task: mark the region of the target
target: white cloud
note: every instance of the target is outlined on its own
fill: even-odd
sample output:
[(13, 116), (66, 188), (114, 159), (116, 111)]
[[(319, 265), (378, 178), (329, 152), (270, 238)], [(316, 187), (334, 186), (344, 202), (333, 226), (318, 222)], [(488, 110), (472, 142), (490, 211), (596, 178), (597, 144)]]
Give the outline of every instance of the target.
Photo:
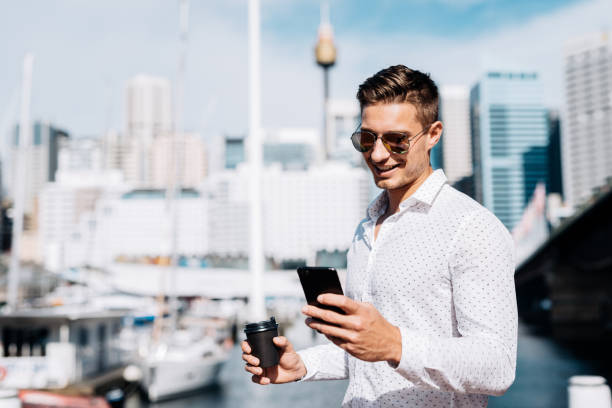
[[(0, 88), (7, 96), (15, 86), (14, 80), (24, 51), (33, 49), (37, 58), (34, 70), (34, 97), (33, 116), (57, 120), (78, 134), (99, 134), (105, 127), (109, 93), (112, 97), (112, 125), (122, 128), (123, 83), (131, 76), (143, 71), (175, 78), (178, 48), (178, 3), (160, 1), (144, 11), (145, 2), (126, 3), (117, 16), (117, 5), (80, 6), (80, 2), (66, 3), (50, 16), (48, 10), (21, 10), (21, 15), (3, 22), (5, 29), (20, 32), (19, 41), (12, 41), (5, 35), (0, 45), (5, 50), (6, 62), (0, 70)], [(429, 72), (439, 84), (455, 83), (472, 85), (482, 70), (485, 61), (496, 61), (499, 65), (516, 64), (539, 71), (545, 86), (545, 102), (551, 106), (562, 106), (562, 49), (566, 39), (612, 26), (612, 3), (606, 0), (595, 0), (572, 5), (532, 19), (519, 26), (491, 31), (469, 40), (426, 36), (388, 35), (352, 30), (350, 36), (337, 27), (338, 64), (331, 70), (331, 96), (338, 98), (353, 98), (360, 82), (380, 69), (399, 62)], [(209, 134), (246, 132), (248, 113), (247, 4), (243, 1), (233, 0), (225, 3), (192, 2), (185, 100), (185, 127)], [(318, 23), (318, 11), (305, 16), (286, 16), (312, 26), (312, 35), (280, 32), (266, 23), (262, 34), (262, 122), (265, 127), (294, 126), (321, 126), (322, 72), (314, 63), (313, 49)], [(0, 107), (9, 102), (0, 100)]]
[(604, 29), (612, 25), (612, 3), (604, 0), (595, 0), (577, 4), (534, 18), (523, 25), (488, 34), (484, 33), (476, 38), (468, 40), (462, 39), (458, 40), (426, 37), (417, 38), (398, 35), (394, 36), (352, 38), (343, 40), (340, 53), (346, 56), (337, 74), (341, 78), (338, 87), (339, 93), (350, 94), (355, 88), (355, 83), (390, 64), (401, 63), (431, 73), (433, 78), (440, 84), (449, 84), (454, 83), (472, 85), (485, 68), (489, 66), (532, 69), (540, 73), (544, 87), (544, 100), (547, 105), (553, 107), (561, 107), (563, 100), (563, 44), (569, 39), (587, 33)]

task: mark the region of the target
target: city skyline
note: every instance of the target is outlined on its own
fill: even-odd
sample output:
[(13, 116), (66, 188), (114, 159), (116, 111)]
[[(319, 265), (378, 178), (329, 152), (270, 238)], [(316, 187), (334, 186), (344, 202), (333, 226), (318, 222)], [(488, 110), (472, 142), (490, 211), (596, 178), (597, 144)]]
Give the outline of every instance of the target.
[[(544, 102), (547, 107), (561, 108), (563, 100), (562, 63), (564, 41), (569, 38), (610, 27), (612, 20), (612, 5), (601, 0), (585, 1), (515, 2), (469, 0), (456, 3), (441, 0), (437, 2), (417, 1), (409, 4), (387, 1), (373, 5), (330, 1), (331, 17), (339, 53), (338, 64), (331, 70), (331, 98), (351, 99), (360, 81), (387, 65), (400, 63), (429, 72), (439, 85), (460, 84), (471, 86), (485, 69), (501, 65), (535, 70), (540, 73), (543, 84)], [(109, 129), (122, 130), (122, 91), (129, 78), (141, 72), (167, 77), (175, 82), (178, 51), (178, 2), (81, 4), (60, 0), (52, 4), (25, 2), (12, 5), (1, 24), (8, 32), (19, 31), (19, 37), (4, 35), (2, 46), (6, 51), (7, 61), (0, 70), (0, 128), (14, 123), (17, 115), (21, 60), (26, 50), (35, 53), (32, 118), (50, 121), (68, 129), (76, 136), (100, 135)], [(185, 130), (202, 132), (205, 139), (214, 134), (243, 132), (246, 128), (247, 100), (246, 3), (233, 1), (224, 3), (191, 3), (185, 102)], [(321, 127), (321, 74), (314, 61), (313, 50), (319, 18), (319, 3), (300, 1), (288, 4), (272, 1), (262, 3), (262, 51), (263, 127)]]

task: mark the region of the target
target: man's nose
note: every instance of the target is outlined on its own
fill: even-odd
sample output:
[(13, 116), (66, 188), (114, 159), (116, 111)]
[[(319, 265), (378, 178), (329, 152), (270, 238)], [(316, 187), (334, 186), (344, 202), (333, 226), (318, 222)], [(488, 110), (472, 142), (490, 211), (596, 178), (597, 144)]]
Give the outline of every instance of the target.
[(382, 162), (386, 160), (389, 156), (390, 155), (386, 148), (385, 148), (381, 139), (382, 138), (377, 138), (377, 139), (372, 149), (370, 157), (372, 162)]

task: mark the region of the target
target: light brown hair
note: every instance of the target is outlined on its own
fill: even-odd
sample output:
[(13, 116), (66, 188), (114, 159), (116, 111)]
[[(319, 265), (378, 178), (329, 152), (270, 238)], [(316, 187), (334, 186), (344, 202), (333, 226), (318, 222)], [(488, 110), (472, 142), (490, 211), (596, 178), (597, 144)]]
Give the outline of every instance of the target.
[(359, 87), (357, 94), (361, 110), (368, 106), (383, 103), (399, 103), (408, 102), (416, 108), (418, 121), (425, 127), (438, 120), (438, 107), (439, 99), (437, 86), (429, 75), (416, 70), (410, 69), (403, 65), (394, 65), (382, 70), (365, 80)]

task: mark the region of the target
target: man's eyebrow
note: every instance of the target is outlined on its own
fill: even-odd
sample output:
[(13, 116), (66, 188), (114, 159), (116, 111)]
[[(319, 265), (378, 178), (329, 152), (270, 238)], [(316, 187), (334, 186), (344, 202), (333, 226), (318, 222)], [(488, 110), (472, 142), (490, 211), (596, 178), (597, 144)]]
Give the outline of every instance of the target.
[[(412, 136), (413, 134), (411, 131), (407, 130), (388, 130), (382, 133), (400, 133), (405, 134), (408, 136)], [(376, 134), (379, 133), (370, 128), (361, 126), (360, 129), (363, 130), (371, 132)]]

